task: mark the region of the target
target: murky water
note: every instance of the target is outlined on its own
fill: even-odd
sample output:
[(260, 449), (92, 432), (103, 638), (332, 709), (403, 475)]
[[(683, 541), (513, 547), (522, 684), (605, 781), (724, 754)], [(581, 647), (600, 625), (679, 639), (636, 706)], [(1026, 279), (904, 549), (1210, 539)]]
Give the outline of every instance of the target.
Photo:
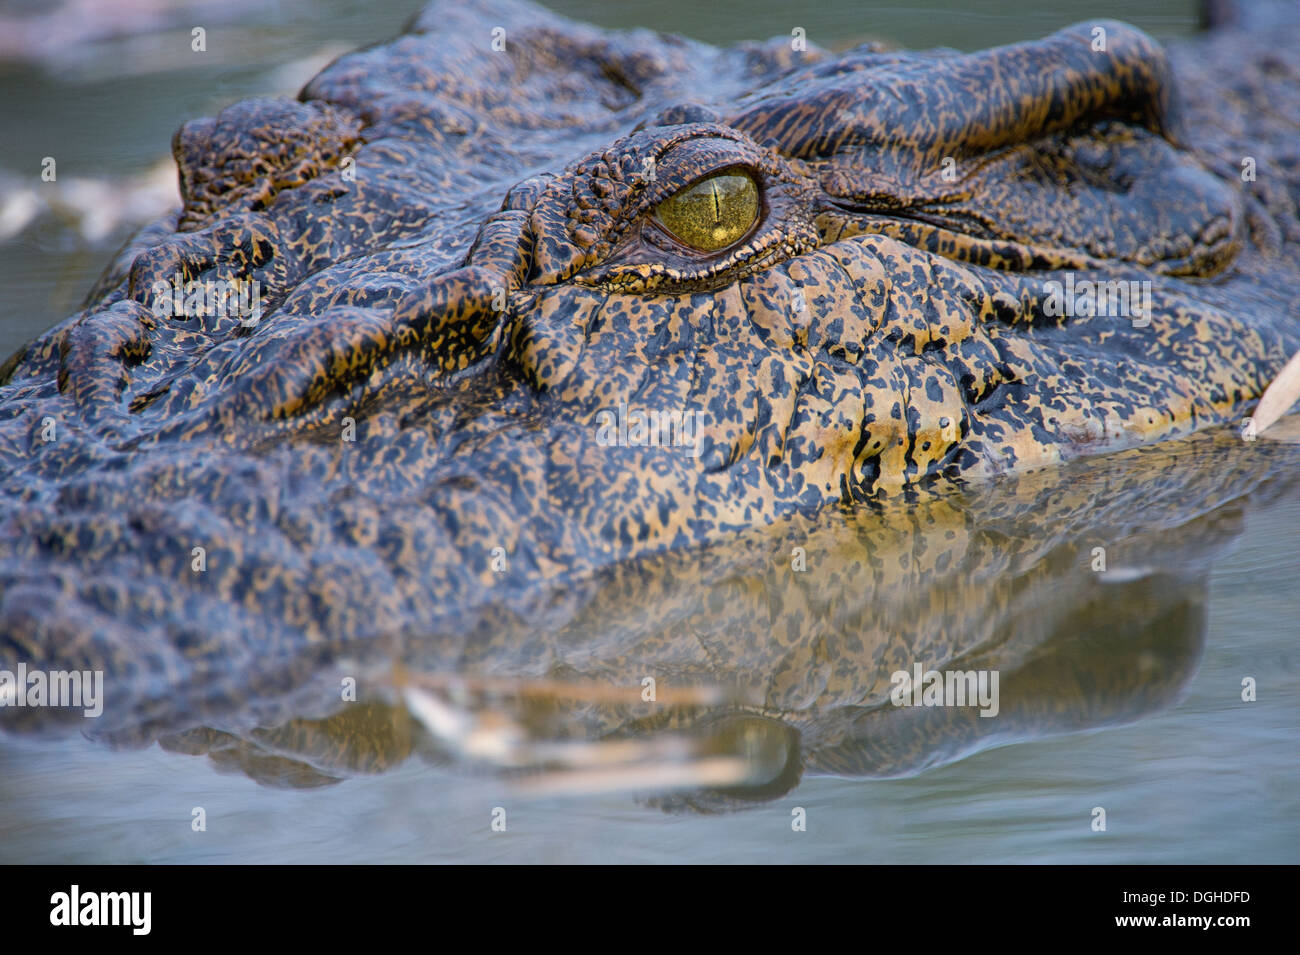
[[(879, 513), (833, 515), (726, 549), (612, 575), (579, 589), (584, 613), (535, 634), (578, 687), (440, 688), (435, 696), (469, 714), (494, 714), (527, 734), (599, 735), (632, 744), (669, 743), (666, 771), (738, 756), (749, 775), (732, 789), (662, 793), (632, 786), (601, 793), (607, 777), (564, 750), (543, 775), (515, 775), (457, 753), (381, 694), (332, 722), (307, 721), (279, 731), (230, 721), (135, 748), (115, 748), (102, 738), (0, 736), (0, 862), (25, 861), (1007, 861), (1295, 861), (1300, 844), (1300, 648), (1300, 589), (1298, 449), (1221, 433)], [(335, 51), (391, 36), (412, 6), (286, 1), (212, 21), (206, 59), (188, 57), (189, 12), (150, 36), (88, 44), (78, 55), (0, 70), (6, 139), (0, 146), (0, 173), (8, 184), (38, 177), (42, 156), (59, 156), (60, 177), (138, 187), (140, 206), (123, 205), (118, 223), (59, 222), (57, 208), (0, 247), (0, 351), (6, 352), (75, 308), (150, 192), (144, 183), (177, 124), (249, 94), (292, 90)], [(584, 1), (554, 4), (562, 13), (606, 26), (646, 25), (719, 43), (806, 29), (811, 40), (837, 46), (865, 36), (973, 48), (1030, 38), (1083, 18), (1118, 15), (1164, 37), (1192, 30), (1191, 4), (1065, 2), (1027, 12), (1018, 4), (832, 5), (791, 18), (788, 3), (745, 3), (744, 14), (671, 0), (628, 11)], [(1000, 674), (999, 715), (984, 720), (975, 708), (893, 707), (890, 674), (911, 662)], [(672, 678), (657, 706), (637, 700), (644, 666), (672, 664), (678, 686), (723, 688), (716, 702), (671, 703)], [(581, 699), (582, 689), (615, 674), (631, 688), (630, 702)], [(791, 539), (805, 547), (807, 569), (787, 567)], [(1256, 700), (1242, 700), (1246, 680), (1256, 681)]]

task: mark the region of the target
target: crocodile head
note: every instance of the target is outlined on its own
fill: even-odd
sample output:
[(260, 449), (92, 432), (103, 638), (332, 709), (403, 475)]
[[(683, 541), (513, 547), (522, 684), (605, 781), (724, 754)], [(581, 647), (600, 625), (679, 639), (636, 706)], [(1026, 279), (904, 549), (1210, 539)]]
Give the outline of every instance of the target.
[(125, 248), (81, 311), (20, 352), (3, 369), (0, 649), (29, 661), (107, 666), (132, 699), (166, 699), (179, 681), (237, 702), (259, 692), (247, 676), (254, 661), (272, 683), (311, 667), (302, 649), (446, 632), (463, 608), (642, 555), (705, 544), (830, 504), (874, 501), (1190, 431), (1237, 415), (1296, 346), (1292, 230), (1186, 146), (1165, 52), (1142, 33), (1117, 22), (1085, 24), (1034, 42), (974, 54), (894, 52), (870, 45), (836, 55), (786, 40), (721, 49), (643, 32), (609, 35), (512, 2), (469, 8), (434, 5), (396, 42), (340, 58), (291, 101), (249, 100), (181, 130), (174, 143), (185, 208)]

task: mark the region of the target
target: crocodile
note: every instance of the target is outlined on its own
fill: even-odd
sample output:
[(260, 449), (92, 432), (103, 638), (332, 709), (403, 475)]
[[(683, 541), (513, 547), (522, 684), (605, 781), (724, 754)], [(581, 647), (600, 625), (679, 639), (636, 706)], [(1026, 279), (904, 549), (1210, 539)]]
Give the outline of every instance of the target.
[[(1280, 444), (1257, 450), (1222, 430), (1006, 478), (997, 483), (881, 509), (830, 509), (711, 548), (666, 552), (607, 568), (568, 588), (559, 607), (541, 596), (525, 616), (485, 606), (474, 626), (364, 661), (356, 654), (314, 672), (315, 685), (269, 710), (215, 718), (159, 738), (166, 750), (200, 756), (273, 787), (312, 788), (386, 771), (413, 759), (494, 773), (507, 770), (525, 795), (628, 788), (646, 790), (649, 804), (672, 811), (732, 811), (762, 805), (816, 775), (869, 780), (915, 776), (997, 746), (1133, 723), (1178, 703), (1196, 674), (1206, 647), (1209, 572), (1240, 533), (1252, 509), (1296, 492), (1300, 449)], [(898, 673), (914, 674), (917, 662), (938, 673), (998, 673), (996, 706), (900, 706)], [(390, 654), (410, 663), (406, 680), (456, 704), (457, 729), (448, 732), (403, 699), (373, 692), (361, 701), (340, 705), (338, 687), (349, 678), (383, 688)], [(733, 760), (725, 786), (696, 775), (711, 760)]]
[[(674, 557), (755, 551), (755, 532), (783, 543), (804, 520), (891, 520), (959, 494), (1239, 422), (1299, 343), (1300, 139), (1289, 107), (1300, 69), (1285, 23), (1229, 25), (1171, 50), (1119, 21), (1085, 22), (1042, 39), (977, 53), (900, 51), (872, 42), (835, 54), (797, 37), (721, 48), (645, 31), (603, 32), (514, 0), (431, 4), (396, 41), (340, 57), (292, 99), (250, 99), (183, 127), (172, 142), (184, 206), (125, 245), (77, 313), (18, 351), (0, 370), (0, 669), (101, 670), (109, 676), (97, 735), (142, 739), (290, 719), (296, 691), (354, 658), (397, 660), (428, 673), (626, 679), (637, 665), (579, 667), (554, 637), (613, 592), (647, 608), (647, 566), (688, 574)], [(711, 635), (692, 632), (690, 653), (749, 662), (761, 701), (725, 710), (777, 721), (814, 706), (827, 647), (796, 654), (764, 629), (719, 612)], [(880, 687), (847, 651), (838, 677), (859, 705)], [(44, 725), (62, 713), (7, 708), (5, 724)]]

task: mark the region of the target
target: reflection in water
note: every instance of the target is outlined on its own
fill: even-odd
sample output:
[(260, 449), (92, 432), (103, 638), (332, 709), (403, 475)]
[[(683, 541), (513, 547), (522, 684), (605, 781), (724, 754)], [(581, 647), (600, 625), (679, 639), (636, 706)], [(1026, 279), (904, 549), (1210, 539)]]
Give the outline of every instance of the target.
[[(1240, 530), (1246, 511), (1285, 488), (1300, 451), (1285, 444), (1244, 444), (1231, 432), (1217, 432), (1049, 471), (1013, 476), (961, 494), (925, 496), (884, 508), (836, 511), (701, 552), (664, 554), (535, 595), (536, 614), (511, 615), (482, 607), (453, 633), (404, 640), (351, 658), (320, 661), (316, 681), (279, 701), (279, 717), (257, 727), (243, 710), (187, 726), (160, 716), (149, 731), (111, 734), (109, 742), (142, 744), (156, 737), (170, 751), (207, 755), (218, 766), (275, 786), (310, 787), (389, 769), (412, 756), (507, 775), (525, 788), (548, 793), (635, 789), (666, 809), (727, 810), (779, 797), (809, 774), (878, 778), (913, 775), (989, 747), (1135, 721), (1172, 704), (1196, 671), (1204, 645), (1207, 571)], [(997, 715), (983, 718), (977, 706), (896, 707), (890, 700), (894, 674), (917, 666), (938, 671), (995, 671), (998, 675)], [(360, 702), (339, 704), (339, 686), (355, 678)]]

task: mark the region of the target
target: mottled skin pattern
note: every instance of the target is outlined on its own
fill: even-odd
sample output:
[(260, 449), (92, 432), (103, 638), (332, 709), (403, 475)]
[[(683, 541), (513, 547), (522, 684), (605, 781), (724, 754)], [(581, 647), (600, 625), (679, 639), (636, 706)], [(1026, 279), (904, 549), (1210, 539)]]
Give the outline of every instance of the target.
[[(513, 2), (431, 6), (398, 41), (340, 58), (292, 101), (250, 100), (181, 130), (174, 144), (185, 206), (176, 219), (145, 230), (116, 260), (80, 311), (6, 362), (0, 399), (0, 666), (103, 667), (110, 675), (104, 731), (191, 724), (274, 698), (350, 652), (396, 653), (443, 669), (484, 665), (535, 673), (557, 663), (544, 644), (492, 621), (524, 620), (546, 632), (548, 611), (564, 616), (584, 580), (622, 562), (686, 551), (847, 504), (874, 507), (1238, 420), (1300, 341), (1296, 248), (1300, 142), (1288, 117), (1245, 107), (1224, 127), (1223, 103), (1294, 102), (1297, 45), (1230, 31), (1199, 43), (1178, 72), (1150, 38), (1120, 23), (1081, 24), (1040, 41), (976, 54), (793, 50), (787, 40), (720, 50), (650, 33), (607, 34)], [(656, 203), (714, 170), (749, 169), (764, 197), (758, 227), (735, 247), (703, 256), (667, 239), (649, 220)], [(597, 415), (621, 405), (704, 415), (698, 455), (681, 448), (601, 446)], [(159, 317), (157, 282), (256, 279), (265, 313), (251, 330), (235, 316)], [(1151, 321), (1047, 314), (1047, 281), (1151, 281)], [(1174, 85), (1187, 73), (1200, 101), (1180, 110)], [(1231, 75), (1198, 71), (1199, 58), (1234, 59)], [(1258, 181), (1240, 182), (1240, 156), (1259, 158)], [(1266, 68), (1247, 55), (1264, 42), (1275, 51)], [(510, 631), (513, 647), (473, 636)], [(193, 570), (193, 548), (205, 548), (206, 571)]]
[[(461, 634), (402, 648), (407, 660), (427, 672), (511, 677), (520, 687), (471, 694), (470, 708), (504, 713), (540, 738), (644, 739), (679, 733), (707, 752), (741, 752), (756, 765), (750, 785), (725, 793), (696, 793), (664, 800), (671, 807), (732, 808), (783, 794), (803, 776), (904, 777), (999, 744), (1131, 722), (1175, 703), (1196, 672), (1205, 645), (1206, 575), (1239, 532), (1248, 508), (1279, 494), (1295, 494), (1300, 450), (1285, 446), (1247, 447), (1231, 433), (1212, 432), (1119, 454), (1103, 467), (1091, 462), (1008, 476), (995, 485), (878, 508), (832, 508), (702, 550), (668, 551), (606, 569), (568, 588), (562, 601), (540, 597), (524, 616), (484, 606)], [(413, 756), (444, 760), (456, 754), (419, 737), (401, 706), (334, 703), (340, 674), (361, 675), (364, 686), (385, 684), (387, 663), (379, 654), (370, 668), (353, 660), (317, 674), (318, 691), (255, 717), (219, 720), (163, 740), (168, 749), (200, 754), (273, 785), (311, 786), (388, 768)], [(919, 661), (928, 667), (1000, 671), (1000, 708), (996, 718), (982, 718), (974, 708), (898, 709), (890, 701), (892, 674)], [(621, 703), (538, 692), (539, 679), (620, 690)], [(703, 706), (673, 703), (673, 691), (702, 686), (723, 688), (725, 701)], [(658, 682), (659, 702), (643, 702), (640, 681), (649, 674)], [(1108, 572), (1096, 573), (1094, 547), (1106, 548)], [(791, 568), (794, 546), (806, 553), (806, 572)]]

